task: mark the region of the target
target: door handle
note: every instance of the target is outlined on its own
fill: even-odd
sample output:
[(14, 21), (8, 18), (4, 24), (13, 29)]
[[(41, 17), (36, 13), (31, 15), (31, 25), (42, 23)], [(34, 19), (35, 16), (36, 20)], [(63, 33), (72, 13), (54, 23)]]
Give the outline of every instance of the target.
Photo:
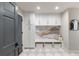
[(15, 47), (19, 46), (18, 45), (18, 43), (15, 43)]
[(20, 33), (23, 34), (23, 32)]

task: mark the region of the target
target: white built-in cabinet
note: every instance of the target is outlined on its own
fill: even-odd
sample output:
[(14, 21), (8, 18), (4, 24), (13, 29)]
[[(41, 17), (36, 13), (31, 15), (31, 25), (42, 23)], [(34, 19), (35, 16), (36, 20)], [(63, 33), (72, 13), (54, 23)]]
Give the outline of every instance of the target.
[[(35, 30), (36, 32), (35, 28), (36, 26), (45, 25), (47, 26), (50, 25), (58, 26), (61, 25), (61, 15), (59, 14), (52, 15), (48, 14), (50, 15), (44, 14), (30, 14), (28, 18), (28, 20), (31, 20), (29, 21), (28, 22), (28, 31), (26, 31), (30, 33), (28, 33), (29, 35), (28, 36), (28, 40), (25, 40), (28, 42), (24, 44), (26, 45), (24, 46), (28, 47), (35, 48), (35, 37), (36, 35), (35, 32), (36, 34)], [(26, 17), (26, 16), (25, 15), (25, 17)], [(25, 20), (26, 22), (26, 19)]]
[(61, 15), (59, 14), (55, 14), (57, 15), (36, 15), (34, 16), (34, 20), (32, 20), (32, 23), (35, 25), (53, 25), (57, 26), (61, 25)]

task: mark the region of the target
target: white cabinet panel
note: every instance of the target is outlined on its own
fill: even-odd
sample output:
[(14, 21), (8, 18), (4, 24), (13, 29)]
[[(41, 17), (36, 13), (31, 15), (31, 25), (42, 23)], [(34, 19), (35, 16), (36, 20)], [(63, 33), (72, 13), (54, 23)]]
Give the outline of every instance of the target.
[(40, 15), (42, 16), (40, 16), (40, 21), (39, 25), (47, 25), (47, 19), (49, 19), (45, 16)]
[(35, 15), (35, 20), (33, 21), (35, 25), (57, 25), (55, 26), (60, 25), (61, 25), (61, 15), (59, 14), (55, 14), (57, 15)]
[(55, 25), (56, 23), (56, 16), (49, 16), (48, 25)]
[(35, 22), (34, 20), (35, 23), (33, 24), (38, 25), (40, 24), (40, 18), (37, 14), (35, 17)]
[(59, 14), (56, 18), (56, 25), (61, 25), (61, 16)]

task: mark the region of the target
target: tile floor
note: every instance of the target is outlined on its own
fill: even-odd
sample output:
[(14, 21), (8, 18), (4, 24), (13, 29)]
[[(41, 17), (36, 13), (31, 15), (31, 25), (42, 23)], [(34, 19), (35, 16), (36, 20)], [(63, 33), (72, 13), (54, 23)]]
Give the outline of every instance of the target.
[(24, 49), (24, 51), (19, 55), (22, 56), (79, 56), (79, 53), (71, 53), (67, 52), (62, 48), (58, 45), (54, 45), (53, 48), (51, 44), (45, 44), (45, 47), (42, 46), (42, 44), (37, 44), (36, 48), (34, 49)]

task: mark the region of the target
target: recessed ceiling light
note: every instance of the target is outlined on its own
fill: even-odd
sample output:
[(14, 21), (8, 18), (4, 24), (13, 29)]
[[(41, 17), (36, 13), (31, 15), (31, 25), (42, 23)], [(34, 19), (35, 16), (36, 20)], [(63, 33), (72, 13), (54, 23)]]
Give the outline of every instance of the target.
[(40, 6), (35, 7), (38, 9), (36, 10), (40, 10)]
[(55, 10), (58, 10), (60, 8), (57, 6), (56, 5)]

